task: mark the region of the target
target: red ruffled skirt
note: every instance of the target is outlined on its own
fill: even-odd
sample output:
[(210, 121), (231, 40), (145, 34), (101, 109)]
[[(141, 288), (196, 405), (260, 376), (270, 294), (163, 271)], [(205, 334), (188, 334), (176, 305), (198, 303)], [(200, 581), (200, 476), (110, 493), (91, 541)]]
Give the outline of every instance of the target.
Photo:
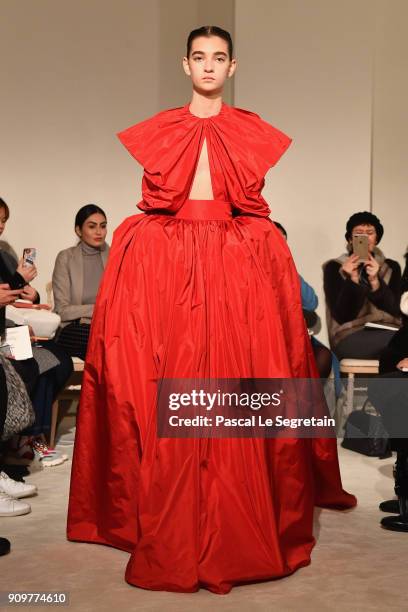
[(298, 275), (284, 238), (269, 219), (244, 215), (233, 217), (227, 202), (188, 200), (176, 215), (140, 213), (125, 220), (116, 232), (94, 313), (79, 410), (71, 483), (68, 522), (68, 539), (109, 545), (132, 553), (125, 572), (127, 582), (146, 589), (192, 592), (204, 587), (216, 593), (227, 593), (233, 585), (284, 576), (309, 563), (313, 544), (313, 509), (315, 505), (343, 509), (356, 505), (356, 499), (342, 489), (335, 439), (173, 439), (156, 437), (156, 381), (161, 378), (231, 378), (316, 377), (317, 372), (302, 313)]

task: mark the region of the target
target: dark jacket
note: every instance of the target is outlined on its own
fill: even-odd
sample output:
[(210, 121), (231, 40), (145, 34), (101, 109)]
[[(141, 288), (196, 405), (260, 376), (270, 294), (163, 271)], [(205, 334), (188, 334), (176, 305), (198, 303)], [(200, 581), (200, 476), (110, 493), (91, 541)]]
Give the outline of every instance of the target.
[(10, 254), (5, 251), (0, 250), (0, 283), (8, 283), (11, 289), (19, 289), (24, 287), (27, 283), (23, 277), (17, 272), (17, 268), (18, 264)]
[(357, 284), (341, 272), (341, 263), (334, 259), (327, 262), (324, 266), (324, 288), (327, 311), (327, 319), (330, 342), (332, 347), (336, 346), (343, 338), (363, 328), (366, 322), (384, 323), (399, 326), (401, 318), (400, 306), (401, 287), (401, 270), (398, 262), (390, 259), (383, 259), (389, 278), (386, 283), (380, 275), (380, 285), (377, 291), (372, 291), (366, 284)]

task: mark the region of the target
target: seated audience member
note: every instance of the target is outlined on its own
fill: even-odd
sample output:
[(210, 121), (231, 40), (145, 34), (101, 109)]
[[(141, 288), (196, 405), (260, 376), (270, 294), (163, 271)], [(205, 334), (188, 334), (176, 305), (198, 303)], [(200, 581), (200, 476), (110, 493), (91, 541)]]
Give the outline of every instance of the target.
[[(313, 336), (311, 336), (311, 341), (317, 367), (321, 378), (328, 378), (332, 368), (332, 355), (330, 350), (321, 343)], [(301, 286), (301, 302), (308, 328), (313, 319), (310, 315), (317, 309), (318, 303), (318, 298), (313, 288), (299, 274), (299, 278)], [(284, 227), (278, 222), (273, 222), (287, 241), (287, 233)], [(314, 315), (316, 321), (317, 319), (316, 315)]]
[[(381, 352), (389, 342), (401, 322), (399, 305), (400, 297), (401, 271), (398, 262), (385, 258), (378, 245), (383, 235), (383, 226), (375, 215), (369, 212), (360, 212), (351, 216), (347, 223), (346, 229), (347, 253), (329, 261), (323, 266), (324, 274), (324, 287), (327, 310), (327, 323), (331, 348), (339, 358), (378, 359)], [(353, 253), (353, 237), (365, 234), (368, 240), (368, 260), (364, 263), (359, 263), (359, 256)], [(394, 329), (369, 328), (371, 323), (385, 325)]]
[[(11, 252), (6, 251), (5, 249), (0, 247), (0, 282), (9, 284), (11, 288), (15, 290), (19, 289), (18, 298), (25, 299), (35, 303), (39, 303), (39, 294), (29, 284), (37, 274), (36, 266), (23, 267), (23, 260), (17, 261)], [(0, 238), (3, 233), (10, 215), (9, 207), (4, 200), (0, 197)]]
[[(397, 452), (397, 459), (394, 470), (395, 490), (398, 500), (386, 500), (379, 505), (382, 511), (397, 514), (382, 519), (381, 523), (384, 528), (396, 531), (403, 531), (408, 532), (408, 326), (404, 325), (400, 330), (395, 333), (388, 346), (380, 354), (380, 376), (370, 381), (368, 387), (368, 396), (371, 402), (380, 413), (385, 427), (390, 436), (390, 445), (392, 450)], [(408, 292), (404, 292), (401, 301), (401, 310), (405, 316), (408, 316)]]
[[(33, 329), (35, 335), (42, 337), (52, 338), (60, 324), (60, 318), (57, 314), (50, 312), (50, 307), (47, 305), (39, 305), (39, 293), (28, 284), (36, 276), (37, 272), (35, 265), (23, 266), (23, 258), (18, 262), (15, 252), (9, 244), (4, 242), (0, 242), (0, 281), (7, 282), (14, 289), (20, 288), (21, 291), (18, 297), (19, 302), (8, 306), (6, 313), (6, 317), (18, 325), (30, 325)], [(3, 233), (10, 214), (9, 209), (5, 201), (0, 198), (0, 237)], [(29, 304), (21, 302), (22, 299)]]
[[(58, 394), (64, 387), (73, 370), (72, 360), (66, 352), (52, 340), (42, 340), (40, 346), (33, 345), (33, 359), (21, 361), (12, 360), (13, 366), (25, 383), (34, 407), (36, 418), (34, 425), (22, 433), (18, 445), (18, 453), (27, 457), (36, 455), (48, 465), (52, 465), (50, 453), (55, 460), (58, 453), (49, 450), (44, 442), (44, 436), (49, 433), (51, 424), (52, 405)], [(22, 267), (22, 262), (18, 263), (12, 253), (0, 250), (0, 286), (7, 287), (11, 284), (17, 287), (11, 294), (6, 305), (12, 305), (16, 299), (23, 298), (33, 303), (39, 301), (39, 293), (27, 283), (37, 275), (35, 266)], [(10, 210), (4, 200), (0, 199), (0, 237), (10, 216)], [(12, 327), (16, 324), (6, 318), (6, 327)]]
[(93, 310), (100, 282), (108, 257), (109, 247), (105, 241), (107, 232), (107, 220), (104, 211), (93, 203), (80, 208), (75, 219), (75, 231), (80, 240), (76, 246), (64, 250), (59, 253), (56, 259), (52, 280), (55, 310), (61, 316), (62, 328), (57, 341), (70, 355), (85, 359)]

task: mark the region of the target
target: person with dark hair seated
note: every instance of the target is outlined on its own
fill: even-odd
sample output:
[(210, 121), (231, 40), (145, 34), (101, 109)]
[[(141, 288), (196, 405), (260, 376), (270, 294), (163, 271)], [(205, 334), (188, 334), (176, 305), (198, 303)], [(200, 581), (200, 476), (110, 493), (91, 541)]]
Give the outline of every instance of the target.
[[(404, 325), (393, 337), (390, 343), (383, 351), (380, 356), (380, 370), (381, 376), (370, 381), (368, 387), (368, 398), (381, 415), (385, 428), (389, 434), (391, 450), (396, 451), (397, 458), (394, 470), (395, 490), (398, 500), (386, 500), (380, 504), (380, 510), (398, 515), (382, 518), (381, 525), (387, 529), (408, 532), (408, 325)], [(401, 298), (401, 310), (405, 316), (408, 316), (408, 291)]]
[[(73, 370), (72, 360), (60, 346), (51, 340), (41, 340), (41, 346), (33, 346), (33, 358), (22, 361), (12, 360), (13, 366), (26, 385), (27, 390), (33, 403), (37, 420), (30, 429), (21, 433), (18, 444), (17, 453), (28, 458), (38, 454), (44, 465), (54, 465), (57, 455), (56, 451), (50, 451), (46, 445), (44, 436), (50, 431), (52, 405), (59, 392), (65, 385)], [(0, 286), (4, 300), (4, 305), (12, 306), (16, 300), (22, 298), (31, 302), (39, 302), (40, 298), (38, 292), (28, 284), (38, 274), (35, 266), (24, 266), (12, 255), (12, 249), (8, 251), (2, 248), (0, 252)], [(10, 216), (10, 209), (4, 200), (0, 197), (0, 236), (2, 235)], [(5, 318), (4, 310), (1, 315), (5, 326), (10, 327), (17, 326), (14, 322)], [(15, 287), (12, 292), (10, 286)], [(49, 454), (53, 454), (52, 461)]]
[(66, 249), (60, 252), (56, 259), (52, 280), (55, 310), (60, 315), (62, 329), (57, 340), (58, 344), (64, 348), (69, 355), (85, 359), (89, 336), (91, 321), (96, 297), (109, 252), (109, 247), (106, 242), (107, 226), (107, 220), (104, 211), (93, 203), (80, 208), (75, 218), (75, 231), (80, 240), (77, 246)]
[[(401, 270), (398, 262), (386, 258), (377, 246), (385, 232), (379, 218), (369, 212), (360, 212), (351, 216), (347, 223), (346, 229), (347, 253), (324, 264), (324, 287), (327, 310), (327, 323), (331, 348), (339, 358), (378, 359), (381, 352), (388, 344), (401, 323), (401, 314), (399, 308), (401, 276)], [(353, 239), (362, 235), (367, 236), (368, 246), (368, 259), (361, 264), (359, 255), (353, 253)]]
[[(35, 265), (23, 266), (23, 260), (17, 261), (14, 256), (2, 247), (4, 243), (0, 247), (0, 282), (9, 284), (11, 289), (20, 290), (18, 296), (16, 293), (16, 298), (28, 300), (34, 303), (39, 303), (39, 293), (28, 284), (36, 277), (37, 273)], [(10, 210), (6, 202), (0, 197), (0, 238), (3, 233), (10, 216)]]

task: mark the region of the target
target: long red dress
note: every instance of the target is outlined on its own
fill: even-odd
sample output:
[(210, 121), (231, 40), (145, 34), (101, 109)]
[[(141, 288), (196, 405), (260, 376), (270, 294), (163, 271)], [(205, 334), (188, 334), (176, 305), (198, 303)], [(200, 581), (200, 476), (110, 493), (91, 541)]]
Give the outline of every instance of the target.
[[(291, 143), (289, 138), (252, 113), (223, 104), (218, 115), (203, 119), (191, 114), (188, 105), (160, 113), (118, 134), (121, 141), (144, 168), (142, 213), (129, 217), (117, 228), (94, 313), (79, 410), (71, 484), (68, 520), (68, 539), (110, 545), (132, 553), (126, 571), (127, 582), (148, 589), (191, 592), (204, 587), (216, 593), (226, 593), (236, 584), (284, 576), (309, 563), (314, 541), (312, 530), (314, 505), (341, 509), (353, 507), (357, 500), (342, 489), (335, 439), (173, 439), (156, 437), (156, 381), (161, 378), (226, 377), (316, 377), (317, 373), (302, 314), (298, 276), (286, 243), (268, 217), (270, 210), (261, 195), (265, 174)], [(207, 142), (209, 164), (215, 201), (188, 201), (203, 140)]]

